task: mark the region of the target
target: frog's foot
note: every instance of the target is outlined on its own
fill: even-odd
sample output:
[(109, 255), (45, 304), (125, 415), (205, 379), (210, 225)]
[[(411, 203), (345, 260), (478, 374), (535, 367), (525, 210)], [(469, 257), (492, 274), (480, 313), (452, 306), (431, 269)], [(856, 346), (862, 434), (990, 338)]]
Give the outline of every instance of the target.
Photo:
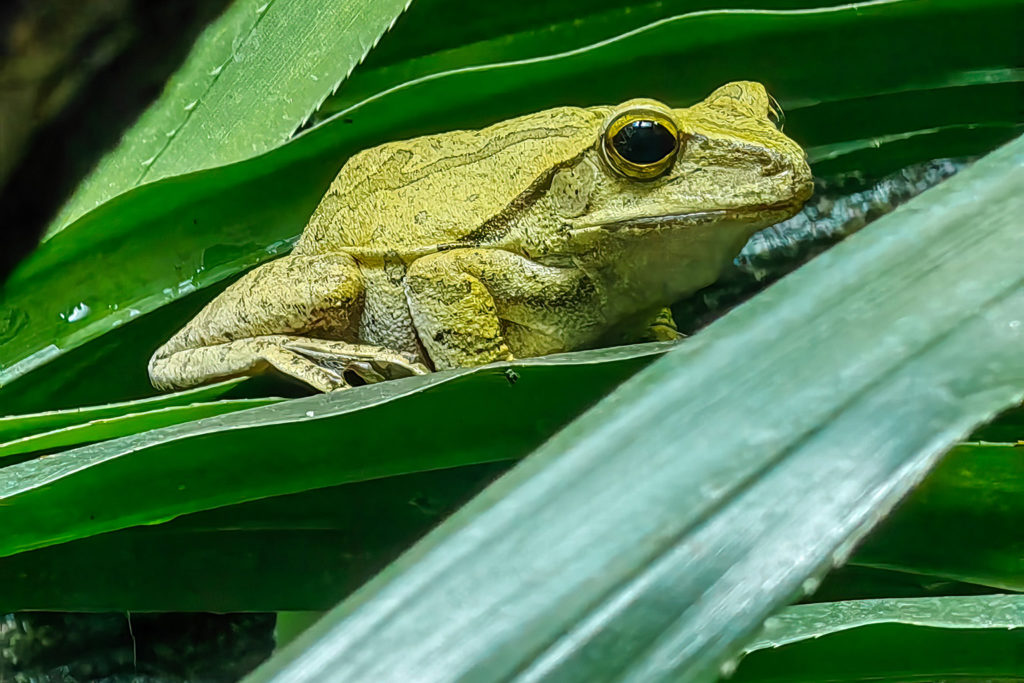
[(409, 355), (394, 352), (379, 346), (358, 344), (314, 338), (295, 338), (283, 347), (308, 359), (319, 367), (343, 378), (350, 385), (357, 376), (364, 383), (373, 383), (386, 380), (430, 373), (429, 369)]
[(642, 341), (676, 341), (685, 338), (686, 335), (678, 331), (675, 321), (670, 308), (666, 308), (660, 309), (648, 325), (642, 338)]
[(201, 347), (185, 349), (165, 355), (158, 353), (150, 362), (149, 373), (154, 385), (159, 389), (185, 388), (213, 381), (261, 373), (271, 369), (299, 380), (322, 392), (328, 392), (348, 388), (358, 378), (365, 384), (392, 378), (426, 373), (427, 369), (406, 356), (381, 347), (288, 335), (267, 335)]

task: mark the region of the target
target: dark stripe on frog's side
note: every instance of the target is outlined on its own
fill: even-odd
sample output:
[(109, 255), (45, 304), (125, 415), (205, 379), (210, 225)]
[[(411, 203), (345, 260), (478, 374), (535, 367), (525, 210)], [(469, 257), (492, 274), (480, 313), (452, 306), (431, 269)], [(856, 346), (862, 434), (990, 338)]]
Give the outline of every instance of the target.
[[(527, 140), (549, 139), (555, 137), (571, 137), (576, 128), (564, 126), (557, 128), (533, 128), (508, 134), (489, 142), (475, 152), (443, 157), (421, 168), (414, 174), (407, 175), (400, 171), (393, 173), (380, 173), (405, 181), (394, 184), (377, 182), (379, 188), (393, 191), (401, 189), (420, 181), (429, 176), (435, 175), (460, 166), (476, 163), (495, 156), (502, 150)], [(400, 155), (404, 157), (403, 162), (407, 162), (411, 155), (406, 149), (400, 149), (388, 162)], [(369, 176), (355, 186), (356, 187), (370, 181)]]
[[(572, 166), (579, 162), (590, 148), (585, 148), (576, 156), (547, 170), (540, 176), (522, 193), (516, 197), (500, 211), (477, 228), (458, 241), (423, 246), (416, 249), (399, 252), (393, 249), (375, 248), (371, 246), (347, 246), (340, 250), (348, 253), (365, 265), (388, 263), (392, 257), (402, 256), (404, 261), (408, 262), (429, 254), (463, 248), (482, 247), (506, 248), (503, 242), (514, 224), (513, 219), (520, 217), (539, 199), (549, 190), (553, 177), (558, 171)], [(530, 256), (509, 244), (509, 249), (525, 256)]]
[[(391, 166), (398, 164), (405, 165), (413, 154), (395, 143), (384, 144), (375, 151), (394, 150), (392, 154), (378, 163), (379, 172), (365, 176), (343, 189), (331, 188), (323, 199), (339, 199), (362, 188), (369, 183), (382, 190), (395, 191), (416, 183), (427, 177), (464, 165), (476, 163), (495, 156), (505, 149), (527, 140), (546, 139), (556, 137), (572, 137), (572, 132), (579, 130), (568, 125), (556, 128), (539, 127), (512, 132), (490, 141), (481, 148), (473, 152), (441, 157), (418, 170), (415, 174), (407, 174)], [(401, 182), (385, 182), (381, 179), (389, 177)]]
[(514, 218), (520, 217), (539, 199), (550, 189), (553, 178), (558, 171), (571, 167), (578, 163), (590, 148), (585, 148), (574, 157), (552, 167), (539, 177), (522, 193), (516, 197), (500, 211), (466, 236), (456, 244), (460, 246), (483, 246), (500, 244), (509, 234)]
[[(380, 244), (379, 227), (387, 224), (389, 246), (422, 254), (434, 244), (452, 241), (468, 243), (458, 231), (472, 231), (504, 211), (508, 203), (534, 186), (537, 175), (548, 175), (552, 166), (592, 146), (600, 126), (600, 115), (589, 110), (569, 107), (511, 120), (479, 131), (463, 131), (465, 139), (450, 139), (453, 133), (422, 137), (369, 149), (356, 155), (346, 163), (313, 214), (295, 250), (301, 253), (339, 250), (344, 247), (362, 247), (373, 253)], [(461, 184), (473, 177), (491, 176), (505, 165), (518, 170), (505, 177), (476, 190), (469, 185), (456, 189), (451, 201), (461, 202), (459, 210), (432, 211), (429, 199), (451, 185), (433, 185), (447, 180), (446, 175), (458, 174)], [(378, 213), (370, 214), (358, 211), (370, 201), (378, 208)], [(451, 218), (464, 212), (466, 220), (457, 225)], [(394, 230), (407, 222), (408, 230), (396, 236)], [(407, 207), (391, 213), (389, 207)]]

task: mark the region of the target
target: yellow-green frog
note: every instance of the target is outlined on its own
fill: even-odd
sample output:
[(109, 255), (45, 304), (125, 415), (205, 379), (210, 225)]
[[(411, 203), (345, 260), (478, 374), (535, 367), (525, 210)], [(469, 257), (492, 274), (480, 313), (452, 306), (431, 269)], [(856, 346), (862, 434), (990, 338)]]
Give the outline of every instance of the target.
[(386, 144), (358, 153), (345, 164), (310, 219), (292, 254), (254, 269), (222, 293), (155, 353), (148, 368), (153, 384), (162, 389), (190, 386), (273, 369), (323, 391), (429, 371), (675, 335), (664, 306), (713, 282), (754, 232), (793, 215), (812, 193), (812, 180), (802, 149), (775, 126), (773, 101), (759, 83), (734, 81), (689, 108), (674, 109), (651, 99), (634, 99), (617, 106), (560, 107), (501, 122), (481, 130), (451, 132)]

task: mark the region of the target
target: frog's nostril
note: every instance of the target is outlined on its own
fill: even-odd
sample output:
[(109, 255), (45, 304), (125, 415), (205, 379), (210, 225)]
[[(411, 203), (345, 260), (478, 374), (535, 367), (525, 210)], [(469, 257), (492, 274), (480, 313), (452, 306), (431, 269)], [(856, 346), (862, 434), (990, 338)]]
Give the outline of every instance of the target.
[(760, 162), (763, 174), (771, 176), (777, 175), (791, 171), (790, 165), (786, 163), (784, 159), (778, 155), (770, 153), (766, 153), (761, 156)]

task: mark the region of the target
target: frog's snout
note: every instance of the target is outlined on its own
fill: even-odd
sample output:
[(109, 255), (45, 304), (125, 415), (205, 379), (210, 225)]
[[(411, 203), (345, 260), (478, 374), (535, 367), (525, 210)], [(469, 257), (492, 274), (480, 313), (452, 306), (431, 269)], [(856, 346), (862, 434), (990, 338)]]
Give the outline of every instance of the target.
[(765, 178), (777, 179), (790, 188), (789, 192), (793, 198), (803, 204), (813, 193), (813, 178), (803, 150), (794, 143), (791, 149), (774, 150), (764, 149), (759, 159), (761, 172)]
[(814, 192), (814, 185), (813, 180), (808, 173), (808, 176), (794, 183), (794, 194), (797, 200), (802, 204), (811, 198)]

